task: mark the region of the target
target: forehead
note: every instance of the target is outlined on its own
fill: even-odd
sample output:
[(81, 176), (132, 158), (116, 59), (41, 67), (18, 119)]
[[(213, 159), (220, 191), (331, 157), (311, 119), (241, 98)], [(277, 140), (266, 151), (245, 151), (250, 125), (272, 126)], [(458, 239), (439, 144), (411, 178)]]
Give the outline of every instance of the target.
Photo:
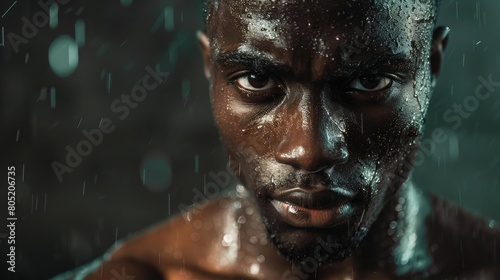
[(361, 24), (375, 20), (385, 20), (380, 23), (401, 25), (406, 22), (419, 22), (432, 21), (433, 17), (432, 0), (257, 0), (212, 0), (209, 19), (217, 22), (221, 20), (227, 23), (232, 22), (236, 24), (242, 20), (250, 21), (255, 17), (268, 20), (273, 20), (281, 25), (291, 25), (295, 27), (307, 25), (310, 29), (326, 25), (333, 27), (352, 23)]
[(239, 0), (214, 0), (214, 4), (209, 14), (208, 26), (213, 50), (217, 53), (245, 49), (257, 52), (272, 52), (286, 60), (298, 63), (300, 59), (317, 57), (318, 55), (332, 59), (339, 58), (347, 51), (357, 50), (359, 59), (363, 59), (363, 56), (379, 52), (403, 53), (422, 48), (427, 43), (434, 20), (433, 9), (428, 0), (299, 0), (295, 1), (289, 0)]

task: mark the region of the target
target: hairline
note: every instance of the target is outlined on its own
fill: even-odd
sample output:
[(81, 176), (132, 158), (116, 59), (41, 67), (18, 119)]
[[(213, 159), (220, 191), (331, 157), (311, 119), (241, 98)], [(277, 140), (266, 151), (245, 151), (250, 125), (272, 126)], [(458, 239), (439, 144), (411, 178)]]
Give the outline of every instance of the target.
[[(204, 25), (207, 26), (208, 22), (208, 18), (209, 12), (211, 9), (215, 1), (221, 1), (219, 0), (200, 0), (202, 1), (203, 19)], [(435, 20), (434, 25), (436, 25), (439, 12), (439, 9), (441, 5), (442, 0), (423, 0), (425, 1), (429, 1), (429, 3), (433, 3), (434, 12), (435, 16)]]

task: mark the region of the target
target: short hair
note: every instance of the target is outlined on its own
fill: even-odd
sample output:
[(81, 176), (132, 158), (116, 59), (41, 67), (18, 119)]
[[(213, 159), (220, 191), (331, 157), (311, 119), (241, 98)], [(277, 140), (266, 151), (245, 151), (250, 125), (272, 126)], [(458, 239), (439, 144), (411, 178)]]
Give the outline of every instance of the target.
[[(204, 23), (206, 24), (208, 20), (208, 17), (210, 9), (211, 8), (210, 5), (212, 5), (216, 2), (221, 1), (219, 0), (202, 0), (203, 14)], [(433, 10), (435, 17), (434, 17), (436, 22), (437, 20), (437, 16), (441, 3), (442, 0), (419, 0), (422, 1), (427, 1), (430, 3), (428, 4), (433, 4)]]

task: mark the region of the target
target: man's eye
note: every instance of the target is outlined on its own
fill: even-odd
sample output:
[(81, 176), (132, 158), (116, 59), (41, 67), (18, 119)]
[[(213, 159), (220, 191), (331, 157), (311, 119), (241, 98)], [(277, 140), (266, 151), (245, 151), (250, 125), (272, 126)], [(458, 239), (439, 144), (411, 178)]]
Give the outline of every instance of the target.
[(271, 89), (275, 87), (277, 83), (270, 77), (266, 75), (262, 74), (254, 73), (249, 73), (237, 79), (236, 78), (236, 83), (242, 88), (249, 91), (265, 91)]
[(363, 76), (355, 79), (348, 84), (348, 89), (353, 90), (369, 92), (373, 92), (382, 90), (390, 87), (393, 83), (393, 79), (385, 76), (378, 76)]

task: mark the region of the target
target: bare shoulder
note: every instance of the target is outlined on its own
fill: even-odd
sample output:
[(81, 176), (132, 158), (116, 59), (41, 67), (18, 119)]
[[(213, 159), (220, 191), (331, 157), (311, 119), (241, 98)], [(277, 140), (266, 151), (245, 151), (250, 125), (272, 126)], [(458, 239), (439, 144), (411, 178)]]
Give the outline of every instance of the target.
[[(187, 260), (197, 259), (203, 251), (212, 251), (210, 247), (214, 240), (223, 233), (224, 226), (228, 224), (231, 220), (233, 209), (232, 205), (235, 201), (231, 196), (225, 196), (212, 200), (207, 203), (193, 206), (188, 211), (184, 212), (139, 233), (134, 237), (126, 241), (115, 251), (111, 254), (113, 259), (124, 259), (132, 257), (146, 263), (162, 263), (163, 261), (171, 263), (181, 262), (185, 264)], [(197, 245), (198, 250), (193, 250), (193, 245)]]
[(52, 278), (52, 280), (65, 280), (76, 279), (80, 280), (83, 279), (87, 280), (132, 279), (140, 280), (143, 279), (156, 280), (167, 279), (155, 267), (149, 264), (141, 262), (132, 258), (116, 259), (111, 259), (106, 255), (97, 259), (90, 263)]
[[(67, 273), (52, 280), (75, 279), (164, 279), (170, 279), (174, 274), (176, 279), (183, 279), (178, 275), (179, 267), (186, 271), (192, 268), (196, 270), (211, 270), (210, 263), (212, 257), (216, 259), (221, 246), (213, 241), (223, 238), (223, 230), (231, 218), (235, 200), (230, 196), (224, 196), (200, 205), (196, 205), (181, 213), (136, 234), (127, 240), (123, 240), (100, 258), (76, 270), (72, 273)], [(187, 280), (189, 275), (184, 275)]]
[[(473, 275), (470, 279), (500, 279), (500, 278), (488, 278), (492, 275), (500, 277), (500, 257), (497, 252), (500, 252), (500, 228), (496, 226), (495, 222), (476, 215), (455, 204), (438, 197), (430, 195), (429, 198), (430, 205), (432, 210), (426, 223), (428, 228), (427, 236), (430, 248), (436, 267), (440, 267), (452, 275)], [(475, 278), (481, 276), (483, 273), (484, 278)]]

